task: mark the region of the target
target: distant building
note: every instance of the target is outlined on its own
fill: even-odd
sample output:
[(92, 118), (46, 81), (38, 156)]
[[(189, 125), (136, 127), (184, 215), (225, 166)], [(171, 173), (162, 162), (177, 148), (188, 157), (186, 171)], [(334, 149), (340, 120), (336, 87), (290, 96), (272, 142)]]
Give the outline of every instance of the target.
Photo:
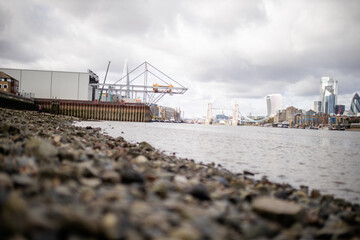
[(217, 114), (216, 116), (216, 120), (228, 120), (229, 118), (229, 117), (223, 114)]
[(19, 93), (19, 81), (14, 78), (11, 76), (1, 71), (0, 72), (0, 91), (4, 91), (9, 93), (13, 93), (15, 94)]
[(313, 110), (318, 113), (319, 112), (321, 112), (322, 106), (322, 101), (314, 101), (314, 106)]
[(345, 110), (345, 105), (335, 105), (335, 114), (338, 115), (343, 115), (343, 114)]
[(292, 126), (293, 126), (294, 121), (294, 117), (293, 116), (298, 113), (302, 113), (300, 112), (302, 111), (292, 106), (286, 108), (286, 114), (285, 121), (287, 121), (291, 127)]
[(277, 111), (279, 111), (281, 108), (282, 102), (282, 98), (281, 94), (271, 94), (266, 96), (267, 110), (267, 116), (271, 117), (275, 115)]
[(321, 105), (321, 111), (318, 112), (328, 113), (326, 114), (334, 113), (335, 108), (334, 110), (336, 103), (337, 105), (338, 85), (338, 81), (337, 81), (330, 77), (322, 77), (320, 80), (320, 99), (318, 99), (322, 102)]
[(275, 116), (274, 117), (274, 123), (283, 123), (281, 122), (286, 121), (286, 110), (284, 109), (282, 110), (277, 112)]
[(360, 98), (358, 94), (359, 93), (356, 93), (353, 98), (350, 105), (350, 110), (355, 114), (353, 115), (357, 115), (360, 114)]
[(329, 114), (334, 114), (335, 112), (336, 101), (336, 97), (335, 94), (327, 90), (325, 90), (324, 101), (324, 113)]

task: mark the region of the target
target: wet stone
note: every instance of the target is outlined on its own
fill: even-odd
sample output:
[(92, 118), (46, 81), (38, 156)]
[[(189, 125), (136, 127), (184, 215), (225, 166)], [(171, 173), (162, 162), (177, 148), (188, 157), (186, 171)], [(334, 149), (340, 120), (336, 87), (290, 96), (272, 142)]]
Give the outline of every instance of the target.
[(44, 159), (48, 159), (57, 155), (58, 151), (56, 147), (52, 145), (49, 141), (36, 137), (32, 137), (34, 138), (29, 139), (26, 144), (25, 147), (25, 152), (29, 155), (34, 155), (39, 158)]
[(117, 183), (120, 182), (120, 178), (119, 174), (116, 171), (109, 170), (105, 171), (102, 175), (102, 180), (105, 182), (113, 183)]
[(265, 216), (271, 218), (278, 220), (285, 225), (291, 224), (293, 222), (303, 217), (303, 210), (301, 206), (295, 203), (290, 202), (270, 197), (259, 197), (254, 200), (252, 204), (252, 208), (256, 211)]
[(148, 143), (144, 141), (140, 143), (139, 146), (146, 151), (154, 151), (155, 150), (154, 147), (153, 147)]
[(140, 173), (131, 169), (129, 169), (121, 172), (121, 182), (125, 184), (138, 183), (143, 184), (145, 180), (144, 176)]
[(211, 200), (210, 195), (205, 185), (201, 184), (197, 184), (190, 189), (189, 193), (194, 197), (198, 199), (203, 201), (204, 200)]
[(0, 189), (12, 189), (13, 185), (11, 178), (7, 175), (9, 174), (4, 173), (0, 173)]
[(27, 187), (32, 186), (36, 183), (35, 182), (32, 178), (27, 175), (21, 175), (17, 174), (19, 175), (14, 175), (12, 176), (12, 180), (15, 186), (23, 187)]
[(85, 186), (91, 187), (94, 188), (98, 187), (101, 183), (101, 181), (97, 178), (81, 178), (80, 181), (80, 183), (84, 185)]

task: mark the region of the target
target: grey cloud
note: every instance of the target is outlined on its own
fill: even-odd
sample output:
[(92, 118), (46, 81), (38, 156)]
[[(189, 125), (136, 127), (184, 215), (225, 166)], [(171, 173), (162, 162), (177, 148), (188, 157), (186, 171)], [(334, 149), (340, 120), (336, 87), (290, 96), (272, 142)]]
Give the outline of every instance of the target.
[(0, 14), (2, 18), (0, 25), (0, 61), (14, 66), (27, 64), (32, 67), (38, 64), (45, 68), (58, 68), (82, 71), (89, 68), (101, 75), (105, 73), (107, 62), (112, 60), (110, 80), (117, 80), (122, 74), (124, 60), (129, 59), (129, 70), (147, 60), (165, 72), (171, 71), (171, 77), (187, 82), (189, 87), (200, 86), (210, 83), (213, 88), (190, 91), (183, 97), (205, 99), (211, 96), (215, 98), (220, 95), (229, 98), (244, 98), (259, 99), (270, 93), (283, 93), (306, 98), (310, 98), (318, 93), (319, 80), (321, 76), (331, 76), (339, 80), (339, 94), (350, 94), (359, 89), (360, 67), (360, 32), (358, 28), (360, 21), (360, 5), (358, 1), (313, 1), (309, 2), (275, 1), (237, 1), (233, 0), (215, 1), (202, 1), (198, 0), (176, 1), (157, 0), (107, 1), (86, 0), (72, 1), (42, 0), (14, 0), (0, 3)]

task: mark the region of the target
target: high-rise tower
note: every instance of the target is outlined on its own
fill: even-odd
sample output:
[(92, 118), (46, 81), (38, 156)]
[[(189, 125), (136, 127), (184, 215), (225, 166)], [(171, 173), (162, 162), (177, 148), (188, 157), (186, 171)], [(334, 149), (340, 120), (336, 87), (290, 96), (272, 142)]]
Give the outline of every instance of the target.
[(320, 99), (318, 99), (322, 102), (321, 107), (321, 112), (329, 114), (334, 112), (335, 105), (337, 104), (338, 88), (338, 81), (330, 77), (322, 77), (320, 80)]
[(266, 96), (267, 110), (267, 116), (271, 117), (275, 115), (277, 111), (281, 109), (282, 102), (282, 98), (281, 94), (271, 94)]
[(360, 114), (360, 98), (358, 94), (359, 93), (356, 93), (353, 98), (350, 105), (350, 109), (355, 115)]

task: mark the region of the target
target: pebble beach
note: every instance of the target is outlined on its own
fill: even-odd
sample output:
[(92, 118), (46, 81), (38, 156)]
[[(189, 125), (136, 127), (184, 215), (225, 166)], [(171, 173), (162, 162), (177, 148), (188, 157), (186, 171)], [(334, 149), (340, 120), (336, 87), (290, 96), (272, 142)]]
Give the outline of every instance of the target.
[(322, 195), (318, 190), (311, 190), (306, 186), (296, 189), (287, 184), (272, 183), (265, 178), (258, 180), (253, 179), (250, 172), (233, 173), (215, 164), (204, 164), (163, 153), (145, 142), (129, 143), (123, 137), (114, 138), (100, 133), (101, 129), (89, 127), (81, 128), (73, 125), (73, 118), (58, 115), (42, 114), (32, 111), (19, 111), (0, 108), (0, 239), (133, 239), (176, 240), (221, 239), (360, 239), (360, 205), (327, 195)]

